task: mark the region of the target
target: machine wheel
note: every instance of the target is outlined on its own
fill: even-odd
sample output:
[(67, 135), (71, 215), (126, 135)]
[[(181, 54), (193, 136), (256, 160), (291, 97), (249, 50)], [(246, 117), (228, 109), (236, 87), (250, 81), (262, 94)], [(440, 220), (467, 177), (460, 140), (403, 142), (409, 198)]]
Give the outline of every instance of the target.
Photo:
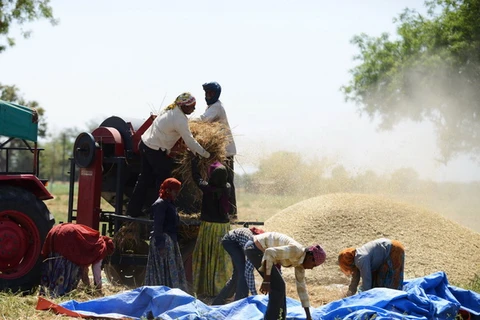
[[(111, 263), (111, 257), (105, 259), (104, 271), (109, 282), (113, 284), (126, 287), (132, 289), (142, 286), (144, 282), (146, 269), (146, 265), (136, 265), (124, 263)], [(143, 241), (139, 241), (133, 251), (126, 252), (121, 249), (116, 248), (113, 256), (117, 254), (130, 254), (148, 256), (149, 248), (148, 242)]]
[(74, 160), (78, 167), (83, 168), (90, 166), (95, 158), (95, 154), (96, 144), (93, 135), (86, 132), (82, 132), (76, 139), (74, 145)]
[(40, 276), (42, 260), (40, 253), (46, 236), (49, 231), (55, 222), (46, 205), (27, 190), (21, 188), (6, 186), (8, 187), (0, 187), (0, 290), (5, 291), (10, 290), (14, 292), (25, 291), (29, 292), (34, 291), (40, 282)]

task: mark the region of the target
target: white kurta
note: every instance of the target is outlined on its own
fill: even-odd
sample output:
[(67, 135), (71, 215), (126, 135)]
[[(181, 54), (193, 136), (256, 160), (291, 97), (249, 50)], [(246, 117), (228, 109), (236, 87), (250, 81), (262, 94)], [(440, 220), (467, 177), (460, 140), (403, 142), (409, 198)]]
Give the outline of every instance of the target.
[(226, 148), (226, 153), (227, 157), (236, 155), (236, 147), (229, 124), (225, 109), (224, 109), (223, 105), (219, 99), (218, 101), (213, 104), (208, 106), (205, 112), (200, 117), (201, 121), (212, 122), (217, 122), (221, 123), (225, 126), (227, 131), (226, 134), (229, 140), (229, 143)]
[(187, 146), (191, 151), (200, 155), (203, 157), (208, 158), (210, 155), (194, 138), (189, 128), (188, 119), (181, 109), (178, 107), (166, 111), (157, 116), (150, 127), (145, 132), (142, 136), (142, 140), (146, 146), (152, 149), (157, 150), (161, 149), (169, 152), (178, 140), (182, 138)]

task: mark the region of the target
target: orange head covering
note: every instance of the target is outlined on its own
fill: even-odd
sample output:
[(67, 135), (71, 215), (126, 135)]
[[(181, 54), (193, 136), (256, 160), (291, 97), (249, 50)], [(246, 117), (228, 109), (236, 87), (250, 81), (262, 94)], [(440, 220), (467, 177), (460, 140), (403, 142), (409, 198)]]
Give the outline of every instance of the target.
[(160, 198), (167, 200), (173, 200), (172, 196), (169, 190), (172, 190), (179, 191), (181, 187), (181, 182), (174, 178), (169, 178), (165, 180), (164, 181), (160, 187), (159, 194)]
[(355, 266), (354, 261), (356, 250), (355, 248), (351, 247), (349, 248), (344, 249), (339, 253), (338, 260), (339, 266), (343, 273), (348, 276), (352, 275), (356, 267)]

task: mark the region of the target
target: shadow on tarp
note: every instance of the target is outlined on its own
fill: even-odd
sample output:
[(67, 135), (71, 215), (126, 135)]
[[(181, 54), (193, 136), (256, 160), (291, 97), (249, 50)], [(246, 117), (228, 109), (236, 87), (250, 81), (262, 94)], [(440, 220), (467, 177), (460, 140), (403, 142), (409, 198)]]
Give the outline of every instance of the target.
[[(317, 308), (311, 308), (312, 319), (369, 319), (373, 317), (377, 320), (390, 319), (454, 319), (461, 308), (470, 314), (472, 320), (480, 319), (480, 294), (449, 285), (444, 272), (437, 272), (428, 276), (409, 280), (405, 282), (403, 291), (383, 288), (375, 288), (344, 299), (338, 300)], [(84, 302), (79, 302), (72, 300), (56, 305), (43, 298), (39, 297), (37, 310), (50, 310), (54, 312), (74, 317), (113, 319), (139, 319), (151, 312), (157, 319), (168, 320), (187, 320), (199, 319), (203, 320), (222, 319), (232, 320), (237, 319), (262, 320), (268, 301), (268, 296), (259, 295), (253, 296), (221, 306), (209, 306), (192, 296), (179, 289), (173, 289), (163, 286), (144, 286), (133, 290)], [(299, 301), (287, 297), (287, 319), (305, 319), (305, 313)]]

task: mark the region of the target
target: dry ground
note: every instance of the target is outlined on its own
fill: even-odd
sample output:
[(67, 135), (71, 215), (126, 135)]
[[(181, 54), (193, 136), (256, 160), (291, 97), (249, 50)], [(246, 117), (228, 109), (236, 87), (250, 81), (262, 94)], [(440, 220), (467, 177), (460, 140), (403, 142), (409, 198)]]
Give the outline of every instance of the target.
[[(239, 196), (239, 219), (265, 221), (264, 229), (288, 234), (305, 245), (320, 243), (327, 251), (327, 260), (324, 265), (307, 272), (307, 284), (312, 307), (317, 307), (343, 297), (348, 280), (339, 270), (336, 261), (337, 253), (346, 246), (358, 246), (366, 242), (379, 237), (394, 238), (403, 242), (406, 248), (406, 278), (422, 276), (441, 270), (446, 272), (449, 279), (457, 285), (468, 282), (480, 268), (480, 234), (449, 220), (434, 212), (379, 196), (341, 193), (321, 196), (298, 202), (297, 198), (272, 199), (274, 206), (266, 199), (242, 199), (243, 195)], [(0, 294), (0, 319), (50, 319), (58, 317), (49, 312), (34, 311), (37, 299), (35, 295), (24, 297)], [(79, 287), (78, 291), (54, 301), (58, 303), (72, 299), (83, 301), (92, 299), (98, 296)], [(284, 268), (283, 271), (286, 279), (288, 296), (298, 300), (292, 269)], [(101, 295), (110, 295), (120, 292), (125, 289), (106, 283)], [(257, 274), (258, 286), (261, 280)], [(279, 206), (279, 200), (284, 202)]]

